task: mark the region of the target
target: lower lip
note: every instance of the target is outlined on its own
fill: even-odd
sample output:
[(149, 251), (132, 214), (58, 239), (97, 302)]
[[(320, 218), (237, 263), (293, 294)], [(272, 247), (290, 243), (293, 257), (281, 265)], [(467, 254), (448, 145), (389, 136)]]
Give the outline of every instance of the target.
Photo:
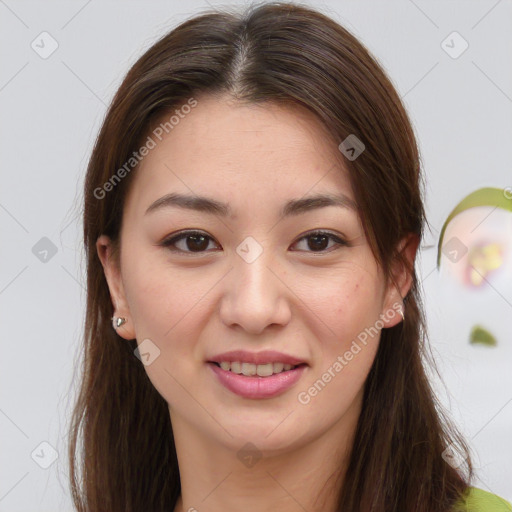
[(224, 386), (234, 393), (245, 398), (258, 399), (275, 397), (283, 393), (295, 384), (300, 378), (307, 365), (301, 365), (291, 370), (272, 375), (267, 377), (253, 376), (246, 376), (234, 373), (228, 370), (224, 370), (214, 363), (207, 363)]

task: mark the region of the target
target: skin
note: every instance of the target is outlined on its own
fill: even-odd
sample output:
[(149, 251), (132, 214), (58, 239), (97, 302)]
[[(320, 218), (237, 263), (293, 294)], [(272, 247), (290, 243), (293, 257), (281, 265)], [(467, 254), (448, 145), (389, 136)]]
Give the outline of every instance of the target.
[[(121, 337), (141, 342), (148, 338), (160, 349), (160, 355), (145, 369), (153, 385), (168, 403), (180, 469), (182, 493), (174, 512), (244, 510), (292, 512), (319, 509), (318, 495), (324, 497), (323, 510), (333, 510), (335, 493), (325, 482), (341, 466), (341, 479), (361, 408), (363, 386), (377, 351), (380, 333), (369, 340), (345, 367), (307, 404), (299, 403), (298, 392), (305, 391), (348, 349), (359, 334), (388, 312), (382, 327), (391, 327), (403, 320), (392, 304), (400, 304), (411, 286), (411, 276), (399, 265), (394, 272), (400, 287), (388, 286), (371, 252), (355, 209), (331, 205), (287, 218), (278, 217), (284, 202), (316, 193), (341, 193), (354, 200), (347, 173), (318, 120), (305, 108), (241, 104), (227, 97), (198, 97), (198, 105), (145, 157), (136, 173), (125, 204), (121, 236), (121, 259), (119, 267), (111, 256), (111, 241), (104, 235), (97, 240), (97, 248), (109, 286), (116, 315), (129, 320), (117, 330)], [(309, 365), (299, 381), (280, 396), (264, 399), (247, 399), (234, 394), (219, 383), (206, 361), (216, 354), (237, 348), (255, 352), (272, 349), (299, 357)], [(194, 193), (229, 203), (234, 216), (226, 217), (172, 207), (144, 214), (152, 203), (169, 192)], [(201, 253), (191, 251), (186, 239), (176, 242), (176, 248), (189, 253), (178, 253), (158, 243), (185, 229), (197, 229), (212, 238)], [(235, 250), (248, 235), (256, 239), (264, 252), (249, 264)], [(348, 247), (331, 240), (318, 250), (306, 232), (318, 229), (326, 230), (349, 242)], [(250, 467), (236, 456), (248, 441), (255, 446), (261, 458)], [(402, 246), (408, 259), (413, 262), (418, 244), (404, 238)]]

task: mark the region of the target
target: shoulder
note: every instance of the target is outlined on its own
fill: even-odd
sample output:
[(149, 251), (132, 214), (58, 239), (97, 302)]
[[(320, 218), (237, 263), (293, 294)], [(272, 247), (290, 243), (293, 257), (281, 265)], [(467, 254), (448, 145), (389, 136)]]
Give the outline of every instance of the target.
[(504, 499), (492, 493), (474, 487), (470, 487), (464, 497), (459, 500), (454, 508), (454, 512), (512, 512), (512, 505)]

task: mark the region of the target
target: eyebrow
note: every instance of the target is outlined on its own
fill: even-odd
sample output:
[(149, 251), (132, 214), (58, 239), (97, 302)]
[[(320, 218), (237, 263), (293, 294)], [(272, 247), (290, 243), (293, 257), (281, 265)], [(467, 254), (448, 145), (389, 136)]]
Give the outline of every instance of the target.
[[(145, 215), (165, 208), (176, 207), (192, 210), (225, 217), (233, 215), (230, 205), (208, 197), (175, 193), (169, 193), (153, 202), (146, 211)], [(318, 194), (309, 197), (291, 200), (286, 203), (281, 210), (281, 217), (287, 217), (302, 214), (317, 209), (330, 206), (335, 206), (347, 208), (357, 211), (357, 205), (353, 200), (343, 194), (334, 195), (332, 194)]]

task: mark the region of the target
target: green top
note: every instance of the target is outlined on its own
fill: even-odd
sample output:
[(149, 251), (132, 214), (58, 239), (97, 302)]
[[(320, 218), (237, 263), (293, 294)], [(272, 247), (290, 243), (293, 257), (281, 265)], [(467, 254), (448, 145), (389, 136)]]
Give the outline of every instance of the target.
[(453, 512), (512, 512), (512, 506), (509, 502), (498, 496), (478, 488), (470, 487), (469, 491), (465, 499), (461, 499), (457, 504)]

